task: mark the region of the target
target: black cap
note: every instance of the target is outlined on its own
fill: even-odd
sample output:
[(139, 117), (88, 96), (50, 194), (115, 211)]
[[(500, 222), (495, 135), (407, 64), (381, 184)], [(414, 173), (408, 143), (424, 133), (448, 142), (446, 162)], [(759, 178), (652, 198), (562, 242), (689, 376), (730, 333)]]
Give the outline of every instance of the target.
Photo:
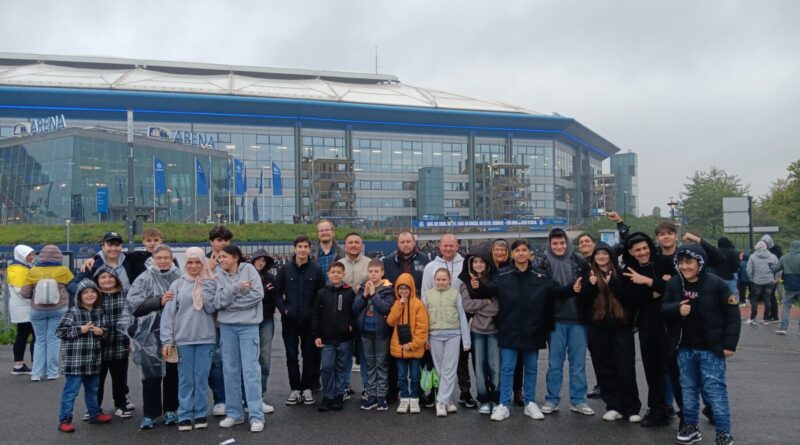
[(123, 240), (121, 236), (118, 232), (109, 232), (104, 235), (102, 239), (102, 243), (105, 243), (109, 241), (117, 241), (121, 243), (123, 242)]

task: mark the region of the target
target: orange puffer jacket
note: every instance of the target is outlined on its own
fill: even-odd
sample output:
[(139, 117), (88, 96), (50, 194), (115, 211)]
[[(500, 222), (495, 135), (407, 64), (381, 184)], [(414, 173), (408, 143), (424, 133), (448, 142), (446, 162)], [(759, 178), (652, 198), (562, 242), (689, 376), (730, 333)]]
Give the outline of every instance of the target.
[[(425, 344), (428, 339), (429, 320), (427, 310), (421, 300), (416, 295), (414, 279), (410, 274), (403, 273), (398, 278), (395, 284), (395, 301), (386, 320), (387, 325), (394, 327), (390, 345), (390, 352), (393, 357), (400, 358), (422, 358), (425, 351)], [(399, 341), (396, 326), (400, 324), (410, 324), (412, 339), (407, 350), (403, 349)], [(406, 308), (399, 300), (397, 288), (402, 285), (407, 285), (411, 290), (410, 298)]]

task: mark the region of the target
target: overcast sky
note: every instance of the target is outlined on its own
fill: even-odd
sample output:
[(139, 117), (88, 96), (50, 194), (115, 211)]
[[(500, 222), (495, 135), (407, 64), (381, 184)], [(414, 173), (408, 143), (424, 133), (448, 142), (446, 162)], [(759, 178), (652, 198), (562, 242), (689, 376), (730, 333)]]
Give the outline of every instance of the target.
[(532, 1), (438, 1), (424, 0), (382, 1), (165, 1), (28, 1), (3, 1), (0, 51), (65, 55), (84, 55), (314, 69), (374, 72), (374, 47), (378, 45), (379, 72), (397, 75), (403, 83), (502, 101), (532, 110), (572, 117), (625, 150), (639, 153), (640, 212), (649, 214), (654, 206), (665, 208), (670, 196), (678, 197), (688, 176), (715, 165), (741, 177), (756, 197), (764, 195), (775, 178), (786, 176), (786, 165), (800, 158), (800, 145), (794, 132), (800, 128), (800, 1), (644, 1)]

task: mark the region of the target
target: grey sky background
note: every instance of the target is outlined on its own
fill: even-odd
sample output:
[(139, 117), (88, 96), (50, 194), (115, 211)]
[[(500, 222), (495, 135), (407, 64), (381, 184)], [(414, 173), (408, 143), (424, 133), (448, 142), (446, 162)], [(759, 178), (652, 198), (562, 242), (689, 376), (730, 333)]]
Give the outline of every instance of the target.
[(655, 205), (665, 209), (670, 196), (678, 197), (688, 176), (715, 165), (741, 177), (757, 197), (763, 196), (776, 178), (785, 177), (787, 164), (800, 158), (800, 149), (794, 132), (800, 128), (800, 1), (650, 1), (646, 0), (612, 1), (436, 1), (296, 0), (291, 2), (261, 1), (45, 1), (3, 1), (0, 51), (68, 55), (85, 55), (331, 70), (375, 72), (374, 46), (378, 45), (379, 72), (398, 75), (402, 83), (497, 100), (544, 113), (556, 112), (576, 119), (622, 148), (639, 153), (640, 213), (649, 214)]

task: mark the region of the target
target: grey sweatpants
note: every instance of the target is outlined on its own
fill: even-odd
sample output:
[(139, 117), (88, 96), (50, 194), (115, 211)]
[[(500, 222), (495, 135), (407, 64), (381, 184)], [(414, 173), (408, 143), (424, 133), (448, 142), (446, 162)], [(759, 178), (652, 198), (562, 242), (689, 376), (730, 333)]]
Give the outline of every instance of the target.
[(369, 397), (375, 397), (381, 399), (386, 397), (388, 382), (388, 365), (386, 359), (389, 347), (389, 339), (383, 336), (367, 335), (362, 335), (361, 340), (364, 350), (365, 362), (360, 366), (367, 366), (368, 381), (363, 383)]
[(457, 382), (457, 371), (459, 359), (461, 339), (459, 334), (457, 334), (444, 340), (431, 336), (429, 341), (431, 345), (431, 353), (439, 378), (439, 387), (437, 397), (437, 403), (449, 404)]

